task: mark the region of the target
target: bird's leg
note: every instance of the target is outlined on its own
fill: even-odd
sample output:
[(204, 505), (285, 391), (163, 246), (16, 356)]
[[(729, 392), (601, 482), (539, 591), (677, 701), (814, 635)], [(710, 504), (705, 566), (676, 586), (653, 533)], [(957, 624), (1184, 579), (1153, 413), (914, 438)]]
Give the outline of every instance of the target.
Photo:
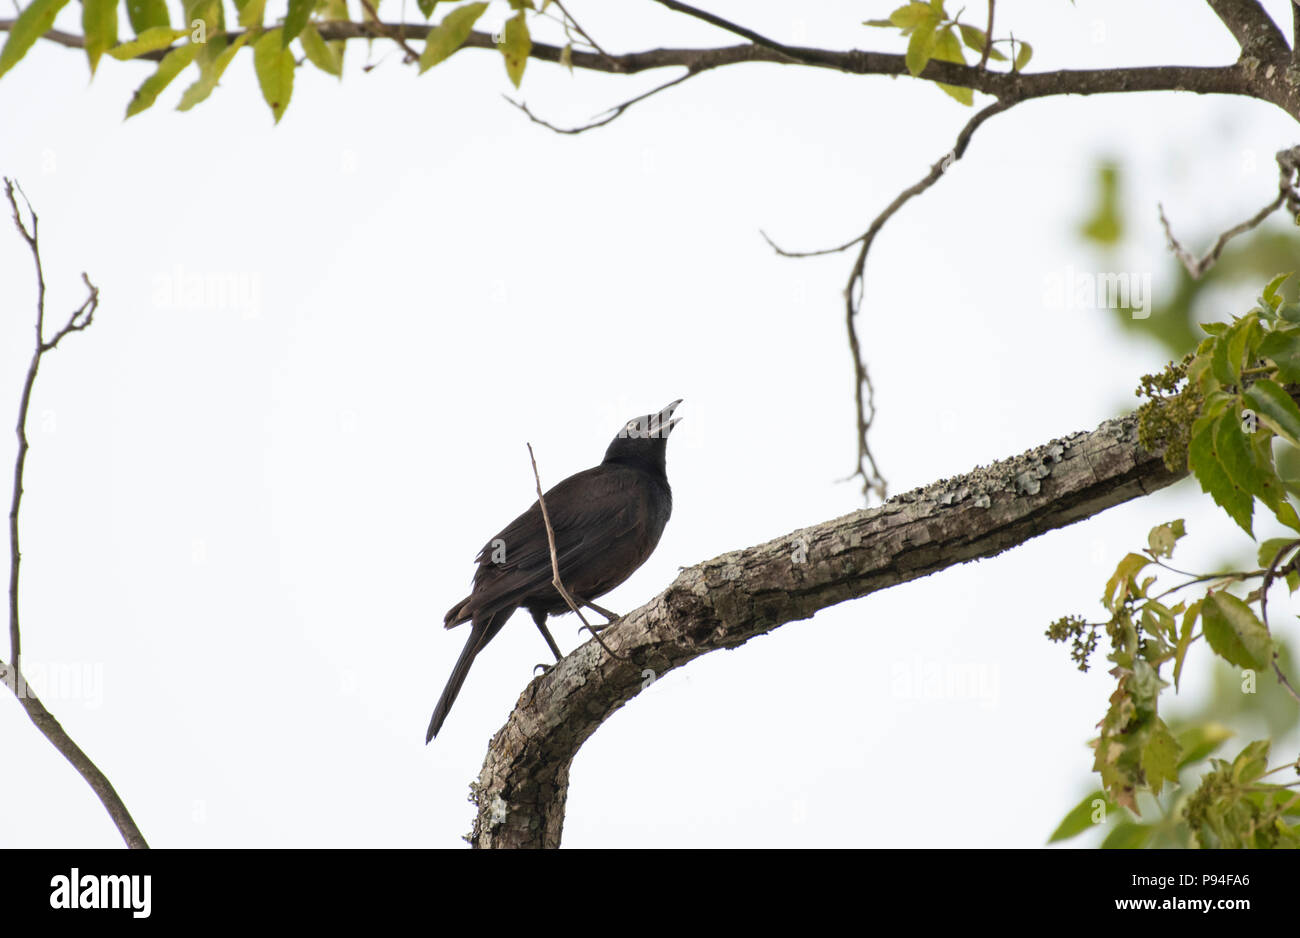
[(576, 597), (582, 605), (583, 604), (597, 612), (608, 620), (605, 624), (598, 627), (592, 627), (594, 631), (600, 631), (607, 627), (622, 616), (620, 616), (590, 601), (583, 601), (580, 597)]
[(557, 663), (563, 658), (562, 654), (546, 625), (547, 613), (540, 609), (536, 610), (530, 610), (533, 619), (555, 657)]

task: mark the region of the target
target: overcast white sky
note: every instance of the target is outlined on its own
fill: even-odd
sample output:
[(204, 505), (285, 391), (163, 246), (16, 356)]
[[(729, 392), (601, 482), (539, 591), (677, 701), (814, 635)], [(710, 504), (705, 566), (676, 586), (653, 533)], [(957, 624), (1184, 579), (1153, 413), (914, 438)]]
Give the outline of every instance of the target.
[[(90, 85), (83, 54), (42, 42), (0, 84), (0, 171), (19, 179), (39, 212), (52, 318), (80, 303), (83, 268), (103, 290), (97, 322), (46, 360), (36, 394), (24, 516), (24, 666), (85, 677), (84, 687), (49, 688), (44, 701), (114, 783), (153, 846), (457, 846), (473, 820), (466, 787), (546, 647), (521, 613), (478, 660), (440, 738), (426, 748), (423, 730), (466, 634), (441, 629), (443, 612), (466, 593), (477, 548), (534, 499), (525, 441), (533, 442), (545, 485), (596, 463), (623, 420), (685, 397), (667, 456), (675, 513), (655, 556), (602, 604), (625, 613), (650, 598), (683, 566), (860, 508), (857, 486), (835, 482), (853, 467), (852, 381), (839, 297), (850, 259), (777, 259), (757, 232), (802, 249), (844, 241), (945, 151), (970, 113), (928, 84), (768, 65), (723, 68), (650, 100), (599, 132), (563, 138), (534, 125), (500, 98), (510, 87), (496, 53), (468, 49), (419, 79), (390, 46), (351, 44), (343, 83), (303, 66), (285, 119), (274, 127), (242, 55), (208, 103), (177, 114), (180, 79), (149, 112), (123, 123), (124, 106), (149, 67), (106, 60)], [(1188, 517), (1187, 566), (1208, 565), (1245, 539), (1185, 483), (998, 556), (840, 606), (668, 675), (614, 716), (583, 748), (573, 767), (564, 840), (566, 846), (1038, 846), (1091, 784), (1089, 740), (1110, 691), (1103, 667), (1083, 676), (1042, 631), (1064, 613), (1093, 614), (1108, 570), (1159, 521)], [(873, 250), (861, 329), (881, 408), (873, 444), (895, 493), (1096, 424), (1129, 404), (1138, 376), (1163, 364), (1162, 351), (1121, 337), (1106, 311), (1049, 306), (1048, 278), (1101, 263), (1072, 233), (1091, 206), (1095, 160), (1113, 154), (1127, 167), (1126, 210), (1136, 238), (1120, 269), (1151, 274), (1157, 294), (1172, 283), (1154, 208), (1158, 199), (1194, 244), (1254, 211), (1276, 191), (1272, 154), (1300, 136), (1281, 111), (1235, 99), (1168, 94), (1033, 101), (986, 124), (946, 179), (894, 219)], [(998, 16), (1036, 46), (1032, 68), (1232, 62), (1238, 50), (1204, 3), (1004, 0)], [(98, 801), (7, 695), (0, 697), (0, 846), (120, 846)], [(708, 8), (789, 42), (902, 51), (899, 39), (858, 24), (895, 4), (712, 1)], [(33, 282), (25, 245), (0, 225), (0, 413), (14, 413), (31, 339)], [(649, 3), (571, 1), (580, 22), (610, 50), (733, 40)], [(531, 62), (521, 95), (541, 115), (572, 124), (668, 77), (575, 75)], [(191, 276), (232, 276), (247, 292), (225, 300), (173, 289)], [(980, 683), (933, 696), (924, 681), (964, 673)], [(1207, 692), (1210, 671), (1198, 663), (1182, 684), (1185, 698)], [(566, 651), (580, 641), (570, 616), (551, 625)], [(507, 4), (493, 3), (483, 27), (503, 20)], [(77, 30), (75, 4), (58, 23)]]

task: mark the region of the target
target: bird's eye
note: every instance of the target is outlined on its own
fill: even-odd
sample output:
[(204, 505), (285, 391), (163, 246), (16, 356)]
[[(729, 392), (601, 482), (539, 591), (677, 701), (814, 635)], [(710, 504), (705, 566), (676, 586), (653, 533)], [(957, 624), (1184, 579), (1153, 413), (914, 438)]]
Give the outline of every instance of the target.
[(638, 425), (635, 420), (629, 422), (625, 428), (628, 433), (634, 432), (638, 429)]

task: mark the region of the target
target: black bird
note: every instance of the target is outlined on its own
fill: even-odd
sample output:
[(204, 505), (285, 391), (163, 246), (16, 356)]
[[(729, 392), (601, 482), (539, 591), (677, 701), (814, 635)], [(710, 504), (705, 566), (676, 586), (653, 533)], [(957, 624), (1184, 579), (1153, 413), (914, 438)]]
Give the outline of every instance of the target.
[[(579, 606), (587, 605), (612, 620), (613, 616), (591, 602), (619, 585), (644, 563), (656, 547), (672, 511), (672, 497), (666, 474), (666, 442), (679, 419), (671, 419), (680, 399), (659, 412), (628, 420), (608, 447), (600, 465), (568, 477), (545, 493), (544, 500), (554, 534), (561, 581)], [(547, 616), (571, 611), (554, 585), (548, 538), (539, 502), (535, 502), (479, 551), (471, 594), (448, 611), (444, 621), (447, 628), (472, 620), (471, 632), (433, 714), (425, 742), (437, 735), (476, 657), (519, 607), (527, 608), (557, 660), (562, 657), (546, 625)]]

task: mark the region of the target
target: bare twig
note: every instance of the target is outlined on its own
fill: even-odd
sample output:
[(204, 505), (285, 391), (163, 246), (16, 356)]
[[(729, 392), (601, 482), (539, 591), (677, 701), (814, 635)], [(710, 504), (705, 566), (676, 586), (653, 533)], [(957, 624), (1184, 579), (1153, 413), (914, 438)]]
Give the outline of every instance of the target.
[(562, 13), (567, 21), (586, 42), (599, 54), (612, 61), (612, 57), (597, 43), (577, 21), (576, 19), (562, 3), (558, 0), (553, 0), (556, 6)]
[(552, 583), (571, 610), (578, 616), (584, 627), (610, 656), (624, 661), (623, 656), (619, 655), (607, 646), (596, 630), (587, 621), (581, 611), (580, 606), (564, 585), (560, 575), (555, 538), (542, 490), (536, 462), (531, 443), (527, 443), (535, 479), (538, 500), (547, 534), (553, 573)]
[(670, 9), (703, 21), (746, 39), (755, 44), (777, 52), (792, 62), (810, 64), (809, 50), (800, 50), (781, 44), (745, 27), (741, 26), (716, 15), (675, 0), (655, 0), (660, 4)]
[(984, 49), (982, 50), (981, 57), (977, 66), (981, 71), (985, 69), (992, 50), (994, 22), (995, 0), (988, 0), (988, 18), (987, 23)]
[(630, 107), (676, 85), (681, 83), (694, 76), (699, 71), (688, 69), (685, 73), (642, 94), (638, 95), (595, 116), (590, 123), (569, 128), (559, 127), (535, 115), (526, 104), (503, 94), (504, 99), (520, 110), (532, 121), (556, 133), (568, 135), (576, 135), (606, 125), (620, 116)]
[(407, 55), (405, 60), (408, 64), (419, 60), (420, 56), (405, 40), (405, 23), (392, 26), (382, 23), (379, 19), (375, 8), (370, 0), (360, 0), (370, 18), (364, 25), (372, 28), (375, 35), (390, 39), (399, 45)]
[[(1300, 554), (1295, 555), (1279, 570), (1278, 563), (1284, 554), (1288, 553), (1300, 546), (1300, 540), (1294, 540), (1281, 547), (1274, 556), (1264, 576), (1261, 588), (1261, 620), (1266, 632), (1269, 628), (1267, 613), (1268, 591), (1275, 576), (1284, 575), (1288, 571), (1296, 568)], [(1275, 649), (1271, 663), (1278, 681), (1296, 701), (1300, 703), (1300, 695), (1290, 682), (1278, 663), (1278, 653)]]
[(1279, 167), (1279, 190), (1277, 196), (1252, 217), (1220, 234), (1208, 252), (1199, 259), (1181, 245), (1173, 233), (1171, 226), (1164, 212), (1162, 204), (1158, 203), (1159, 218), (1166, 234), (1170, 248), (1193, 279), (1198, 279), (1214, 266), (1229, 240), (1256, 227), (1285, 204), (1294, 217), (1300, 215), (1300, 146), (1277, 152), (1276, 157)]
[[(9, 519), (10, 574), (9, 589), (9, 618), (10, 662), (0, 661), (0, 682), (10, 689), (39, 730), (74, 767), (100, 799), (127, 845), (133, 849), (149, 846), (109, 780), (76, 744), (32, 691), (23, 674), (19, 609), (19, 592), (21, 559), (19, 518), (23, 489), (23, 476), (29, 445), (26, 429), (32, 393), (43, 356), (56, 349), (64, 337), (91, 325), (98, 302), (98, 290), (83, 272), (82, 279), (88, 291), (87, 298), (72, 313), (51, 339), (46, 339), (44, 330), (46, 289), (39, 247), (39, 220), (22, 188), (11, 179), (4, 178), (5, 192), (12, 208), (14, 224), (29, 247), (34, 262), (37, 284), (37, 309), (34, 345), (21, 395), (16, 430), (18, 442)], [(31, 225), (24, 221), (18, 202), (20, 194)]]
[(933, 165), (922, 179), (902, 191), (872, 222), (864, 233), (849, 241), (835, 247), (810, 252), (793, 252), (782, 249), (763, 232), (763, 236), (779, 255), (790, 257), (805, 257), (841, 252), (856, 245), (859, 249), (844, 291), (846, 328), (855, 371), (858, 457), (856, 470), (846, 478), (862, 477), (864, 495), (875, 494), (883, 500), (887, 494), (887, 482), (881, 475), (868, 443), (868, 434), (875, 417), (874, 390), (862, 356), (855, 321), (863, 300), (865, 263), (875, 237), (892, 216), (906, 203), (935, 184), (952, 165), (963, 156), (973, 134), (987, 119), (1017, 104), (1019, 99), (1005, 98), (992, 103), (975, 114), (961, 130), (952, 149)]

